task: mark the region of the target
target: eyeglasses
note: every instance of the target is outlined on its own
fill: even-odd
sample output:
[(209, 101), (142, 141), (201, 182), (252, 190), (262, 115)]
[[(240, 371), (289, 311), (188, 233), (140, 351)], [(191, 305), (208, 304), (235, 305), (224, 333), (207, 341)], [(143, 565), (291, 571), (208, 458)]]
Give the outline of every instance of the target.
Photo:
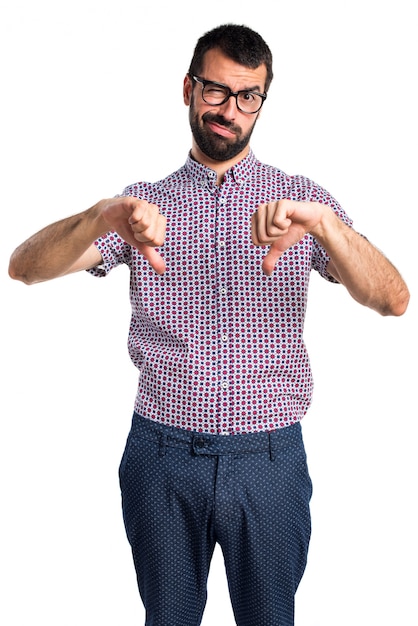
[(202, 85), (202, 98), (205, 103), (216, 106), (224, 104), (229, 100), (231, 96), (235, 97), (237, 107), (241, 112), (249, 114), (255, 114), (260, 110), (267, 96), (266, 93), (260, 93), (249, 90), (242, 90), (234, 93), (228, 86), (215, 82), (206, 80), (200, 77), (192, 76), (193, 80)]

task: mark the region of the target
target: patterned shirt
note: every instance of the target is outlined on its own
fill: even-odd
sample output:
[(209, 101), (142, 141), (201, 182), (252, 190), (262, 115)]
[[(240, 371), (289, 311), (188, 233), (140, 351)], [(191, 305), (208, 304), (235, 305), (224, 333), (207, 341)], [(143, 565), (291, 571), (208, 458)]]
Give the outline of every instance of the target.
[(293, 424), (304, 416), (311, 402), (313, 380), (303, 334), (310, 270), (315, 269), (327, 280), (335, 282), (326, 269), (329, 258), (317, 241), (309, 234), (283, 254), (271, 276), (264, 276), (261, 266), (267, 248), (253, 246), (251, 238), (251, 216), (260, 204), (285, 198), (302, 201), (317, 201), (329, 205), (343, 221), (351, 226), (351, 221), (329, 193), (306, 177), (287, 175), (277, 168), (260, 163), (251, 151), (249, 155), (226, 173), (222, 184), (218, 187), (216, 173), (188, 156), (185, 165), (165, 179), (155, 183), (137, 183), (126, 188), (122, 194), (137, 197), (158, 205), (167, 219), (166, 241), (159, 250), (166, 263), (166, 273), (158, 276), (140, 253), (121, 239), (114, 231), (96, 241), (104, 263), (89, 272), (102, 277), (116, 266), (125, 262), (130, 268), (130, 295), (132, 311), (128, 343), (130, 357), (140, 373), (134, 410), (145, 417), (180, 428), (214, 434), (233, 434), (275, 429)]

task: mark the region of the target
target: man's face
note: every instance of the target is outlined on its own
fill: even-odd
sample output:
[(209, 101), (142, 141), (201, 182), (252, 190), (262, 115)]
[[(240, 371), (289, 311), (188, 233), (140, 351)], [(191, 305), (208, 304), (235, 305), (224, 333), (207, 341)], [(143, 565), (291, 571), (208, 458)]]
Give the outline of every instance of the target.
[[(248, 151), (250, 138), (259, 114), (244, 113), (237, 108), (236, 100), (233, 96), (224, 104), (215, 106), (204, 102), (202, 98), (202, 85), (186, 77), (184, 95), (185, 103), (190, 105), (189, 117), (195, 149), (213, 161), (228, 161), (237, 157), (243, 157)], [(227, 57), (219, 49), (213, 49), (206, 53), (200, 77), (206, 80), (226, 85), (234, 92), (245, 90), (251, 90), (263, 93), (266, 79), (266, 69), (264, 65), (252, 70), (236, 63)]]

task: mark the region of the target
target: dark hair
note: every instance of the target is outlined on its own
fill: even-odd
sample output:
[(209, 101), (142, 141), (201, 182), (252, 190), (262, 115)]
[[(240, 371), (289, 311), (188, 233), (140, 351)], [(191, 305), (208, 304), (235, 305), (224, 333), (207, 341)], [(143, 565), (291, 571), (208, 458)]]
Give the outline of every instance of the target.
[(272, 54), (268, 46), (259, 34), (248, 27), (243, 25), (226, 24), (209, 31), (199, 38), (195, 48), (189, 71), (189, 76), (199, 75), (202, 70), (204, 55), (211, 49), (219, 48), (227, 57), (240, 64), (251, 69), (255, 69), (264, 63), (267, 70), (265, 89), (266, 93), (273, 78), (272, 63)]

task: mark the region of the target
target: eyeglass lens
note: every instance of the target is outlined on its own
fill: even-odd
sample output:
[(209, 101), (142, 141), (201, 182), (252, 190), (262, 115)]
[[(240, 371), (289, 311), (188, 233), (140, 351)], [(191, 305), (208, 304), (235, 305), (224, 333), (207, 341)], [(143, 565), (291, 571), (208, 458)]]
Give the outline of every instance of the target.
[[(229, 89), (220, 85), (210, 83), (203, 86), (202, 97), (207, 104), (220, 105), (227, 101), (232, 94)], [(246, 91), (241, 91), (235, 96), (236, 98), (238, 108), (244, 112), (250, 113), (255, 112), (260, 108), (263, 102), (263, 98), (259, 95), (255, 93)]]

